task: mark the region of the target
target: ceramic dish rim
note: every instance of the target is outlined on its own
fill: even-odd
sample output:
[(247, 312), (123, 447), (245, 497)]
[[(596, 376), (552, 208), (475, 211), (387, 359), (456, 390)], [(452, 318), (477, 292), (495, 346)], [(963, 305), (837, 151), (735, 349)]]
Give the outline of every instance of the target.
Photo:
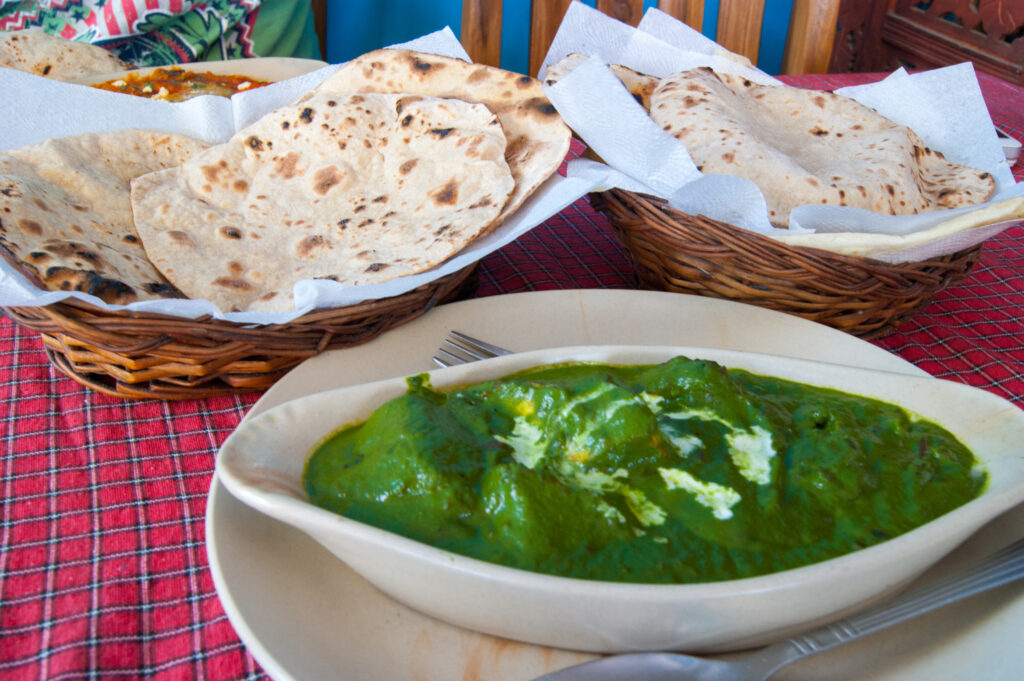
[[(544, 591), (592, 591), (599, 587), (605, 597), (628, 599), (631, 594), (658, 593), (662, 598), (686, 601), (733, 597), (743, 594), (798, 588), (833, 578), (835, 573), (850, 572), (850, 566), (869, 561), (887, 564), (932, 543), (932, 539), (959, 532), (965, 537), (1001, 513), (1024, 501), (1024, 476), (993, 491), (990, 486), (971, 501), (891, 540), (820, 562), (786, 570), (746, 578), (697, 583), (661, 584), (603, 581), (546, 574), (492, 563), (452, 552), (356, 521), (287, 495), (254, 489), (235, 475), (229, 466), (237, 436), (234, 432), (221, 446), (215, 473), (227, 490), (240, 501), (319, 540), (318, 535), (298, 521), (305, 519), (319, 532), (344, 533), (388, 551), (409, 556), (435, 567), (456, 571), (472, 578), (489, 580)], [(457, 381), (444, 381), (444, 376), (486, 372), (465, 369), (517, 363), (507, 357), (526, 362), (535, 356), (612, 350), (630, 353), (656, 353), (670, 348), (678, 351), (695, 350), (711, 355), (766, 357), (784, 364), (808, 366), (830, 364), (845, 374), (862, 373), (893, 376), (896, 380), (917, 383), (943, 380), (935, 378), (755, 352), (686, 346), (644, 346), (598, 345), (549, 348), (428, 372), (442, 391), (461, 384)], [(340, 393), (404, 386), (405, 376), (320, 391), (285, 402), (263, 412), (238, 428), (255, 428), (286, 410), (300, 408), (303, 403), (322, 400)], [(1011, 403), (992, 393), (963, 384), (946, 382), (957, 390), (982, 394), (988, 399), (1013, 407)], [(921, 567), (926, 569), (941, 559), (941, 554)], [(985, 463), (985, 456), (976, 454)]]

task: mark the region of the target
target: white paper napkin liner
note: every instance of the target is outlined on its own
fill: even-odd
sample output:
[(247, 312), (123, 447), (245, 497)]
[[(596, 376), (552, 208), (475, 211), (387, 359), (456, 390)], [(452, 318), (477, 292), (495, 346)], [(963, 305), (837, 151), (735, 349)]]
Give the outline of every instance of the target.
[(314, 71), (258, 88), (245, 91), (230, 98), (217, 97), (221, 100), (231, 104), (233, 129), (227, 136), (216, 141), (225, 141), (236, 132), (250, 125), (267, 113), (290, 103), (304, 93), (318, 85), (337, 70), (338, 65), (328, 65)]
[[(591, 179), (567, 178), (557, 175), (551, 178), (494, 232), (475, 242), (451, 259), (426, 272), (369, 286), (348, 286), (325, 280), (299, 281), (293, 288), (296, 309), (283, 312), (222, 312), (207, 300), (166, 299), (137, 302), (126, 306), (111, 305), (84, 293), (40, 291), (16, 270), (0, 258), (0, 306), (42, 306), (68, 298), (76, 298), (101, 308), (113, 310), (129, 309), (193, 318), (205, 316), (241, 323), (263, 324), (288, 322), (313, 309), (349, 305), (402, 294), (469, 265), (516, 239), (573, 203), (592, 189)], [(212, 122), (201, 125), (205, 140), (223, 141), (235, 134), (234, 121), (253, 121), (272, 110), (290, 103), (333, 73), (339, 65), (333, 65), (299, 77), (236, 95), (229, 100), (221, 97), (199, 97), (179, 104), (136, 98), (80, 86), (74, 86), (0, 68), (0, 88), (9, 82), (19, 83), (19, 91), (43, 93), (34, 99), (38, 109), (36, 116), (46, 133), (36, 141), (94, 130), (104, 131), (135, 127), (173, 131), (195, 135), (193, 128), (199, 115)], [(470, 61), (468, 55), (449, 27), (391, 47), (437, 54)], [(115, 121), (95, 128), (93, 120), (103, 116), (83, 116), (81, 111), (60, 115), (61, 108), (53, 104), (65, 100), (68, 87), (81, 88), (80, 96), (91, 98), (99, 96)], [(118, 114), (126, 105), (144, 116), (134, 119)], [(22, 119), (6, 113), (6, 122)], [(111, 106), (109, 97), (117, 97), (117, 106)], [(154, 125), (140, 126), (139, 120), (149, 121)], [(58, 122), (51, 120), (56, 110)], [(260, 95), (266, 89), (271, 93)]]
[(329, 65), (308, 73), (237, 94), (230, 98), (208, 95), (177, 102), (147, 99), (99, 89), (84, 85), (60, 82), (10, 69), (0, 68), (0, 89), (5, 95), (0, 101), (0, 112), (4, 133), (0, 140), (0, 151), (42, 142), (48, 139), (91, 132), (98, 133), (134, 128), (184, 134), (214, 144), (226, 141), (238, 130), (250, 124), (270, 111), (290, 103), (333, 73), (338, 65)]
[[(600, 57), (592, 56), (554, 85), (544, 87), (548, 97), (567, 123), (607, 165), (620, 172), (608, 173), (599, 183), (612, 187), (625, 176), (631, 178), (631, 184), (643, 186), (647, 193), (667, 199), (672, 206), (690, 214), (701, 214), (761, 233), (776, 231), (768, 220), (765, 199), (754, 183), (741, 177), (705, 175), (698, 170), (684, 146), (652, 120), (647, 112), (629, 93)], [(589, 177), (598, 172), (598, 168), (591, 168)]]
[(677, 48), (712, 55), (719, 54), (724, 48), (716, 42), (690, 26), (667, 13), (655, 8), (650, 8), (645, 13), (638, 25), (637, 29)]
[(599, 57), (606, 63), (618, 64), (655, 77), (664, 77), (682, 70), (704, 65), (711, 66), (720, 72), (740, 75), (765, 84), (774, 84), (779, 82), (762, 71), (744, 65), (739, 61), (725, 57), (726, 50), (685, 24), (658, 10), (652, 8), (646, 12), (639, 26), (649, 28), (651, 32), (636, 29), (580, 2), (572, 2), (568, 8), (539, 71), (543, 78), (547, 67), (571, 53), (577, 53)]
[(926, 231), (958, 217), (985, 210), (998, 203), (1014, 197), (1024, 196), (1024, 183), (1008, 187), (994, 195), (991, 199), (983, 204), (900, 216), (884, 215), (856, 207), (823, 205), (806, 205), (795, 208), (791, 215), (791, 225), (801, 226), (812, 225), (814, 232), (822, 234), (843, 233), (880, 234), (903, 236)]
[(456, 58), (464, 61), (471, 62), (471, 58), (450, 27), (446, 26), (442, 29), (405, 42), (389, 45), (386, 49), (404, 49)]
[(1020, 201), (1014, 201), (1015, 217), (987, 224), (977, 225), (968, 212), (940, 223), (924, 231), (906, 234), (852, 233), (852, 232), (780, 235), (778, 239), (792, 245), (820, 248), (843, 254), (869, 257), (891, 263), (916, 262), (954, 253), (980, 244), (1004, 230), (1020, 222), (1024, 215), (1024, 208)]
[[(543, 79), (548, 66), (572, 53), (581, 53), (586, 55), (603, 57), (605, 53), (613, 55), (621, 53), (633, 32), (632, 28), (582, 4), (574, 1), (568, 7), (537, 74)], [(595, 12), (603, 16), (592, 16)]]
[[(780, 81), (753, 65), (746, 57), (733, 53), (676, 18), (652, 6), (646, 11), (626, 48), (623, 56), (636, 66), (624, 64), (639, 71), (660, 77), (665, 77), (686, 69), (702, 66), (710, 66), (717, 72), (737, 75), (762, 84), (771, 85), (779, 84)], [(659, 50), (654, 41), (672, 47), (671, 51)]]
[(958, 232), (946, 237), (930, 240), (922, 244), (908, 247), (895, 244), (891, 247), (879, 244), (880, 247), (871, 250), (867, 255), (881, 261), (895, 264), (911, 262), (919, 262), (951, 254), (981, 244), (1005, 230), (1019, 223), (1020, 219), (1011, 220), (982, 226)]
[[(549, 52), (551, 62), (565, 56), (557, 51), (585, 53), (585, 48), (596, 46), (600, 54), (591, 57), (554, 85), (545, 88), (549, 98), (577, 134), (618, 173), (607, 173), (598, 183), (608, 186), (644, 186), (647, 193), (665, 198), (675, 207), (688, 214), (701, 214), (770, 236), (802, 234), (814, 231), (849, 231), (849, 225), (862, 225), (879, 232), (909, 233), (926, 230), (953, 217), (947, 210), (912, 216), (888, 216), (848, 207), (833, 207), (824, 213), (821, 206), (797, 207), (789, 230), (774, 228), (768, 220), (763, 195), (752, 182), (727, 175), (707, 182), (687, 154), (663, 147), (686, 147), (655, 125), (649, 116), (623, 86), (611, 87), (618, 80), (606, 65), (610, 62), (637, 68), (619, 57), (633, 57), (628, 46), (645, 41), (635, 35), (642, 32), (574, 2), (556, 38), (557, 49)], [(1016, 188), (990, 119), (971, 65), (959, 65), (921, 74), (894, 73), (886, 82), (848, 88), (848, 96), (863, 97), (870, 106), (877, 87), (882, 89), (888, 112), (900, 113), (901, 122), (923, 127), (923, 138), (948, 155), (971, 160), (971, 165), (990, 172), (996, 178), (998, 198), (964, 211), (983, 210)], [(695, 31), (663, 13), (647, 12), (660, 35), (676, 34), (683, 42)], [(906, 101), (914, 106), (912, 111), (894, 104), (890, 100)], [(967, 237), (943, 240), (947, 248)], [(913, 93), (908, 99), (899, 100), (904, 88)], [(973, 228), (970, 232), (978, 238), (985, 233)], [(601, 172), (593, 166), (586, 171), (590, 175)], [(920, 122), (910, 114), (923, 111)], [(701, 50), (699, 38), (689, 43)], [(945, 134), (947, 127), (957, 132)]]
[[(190, 135), (210, 143), (223, 143), (236, 132), (273, 110), (289, 104), (334, 73), (340, 65), (329, 65), (309, 73), (236, 94), (232, 97), (201, 96), (182, 102), (171, 102), (130, 96), (86, 86), (57, 81), (11, 69), (0, 68), (0, 118), (3, 122), (3, 134), (0, 138), (0, 151), (42, 142), (48, 139), (90, 132), (106, 132), (131, 128), (138, 128)], [(446, 28), (396, 46), (468, 60), (468, 56), (450, 28)]]
[(949, 161), (992, 173), (996, 181), (996, 191), (1000, 192), (1016, 183), (986, 105), (972, 62), (958, 64), (910, 74), (901, 68), (879, 82), (837, 89), (835, 93), (852, 98), (895, 122), (912, 128), (927, 146), (942, 151)]
[[(669, 205), (692, 215), (699, 215), (761, 233), (770, 234), (778, 232), (797, 233), (807, 233), (807, 230), (781, 230), (772, 226), (768, 220), (764, 196), (753, 182), (733, 176), (702, 174), (697, 179), (678, 188), (667, 197)], [(568, 163), (567, 174), (570, 178), (581, 179), (593, 185), (592, 191), (602, 191), (613, 188), (617, 188), (637, 193), (664, 197), (645, 184), (608, 165), (588, 159), (574, 159)], [(757, 221), (757, 216), (763, 216), (763, 220)], [(721, 200), (724, 195), (729, 200)]]
[(297, 309), (284, 312), (221, 312), (210, 301), (186, 299), (151, 300), (124, 305), (112, 305), (86, 294), (75, 292), (41, 292), (30, 284), (19, 272), (0, 266), (0, 300), (4, 306), (28, 306), (45, 305), (69, 298), (76, 298), (105, 309), (145, 311), (194, 318), (206, 315), (233, 322), (258, 324), (285, 323), (317, 308), (343, 306), (405, 293), (431, 281), (455, 272), (480, 260), (488, 254), (510, 243), (595, 188), (597, 178), (588, 176), (570, 178), (556, 175), (548, 179), (499, 229), (480, 239), (449, 260), (428, 271), (373, 285), (361, 286), (345, 285), (326, 280), (303, 280), (292, 287)]
[(0, 118), (3, 122), (3, 134), (0, 138), (0, 151), (42, 142), (48, 139), (90, 132), (98, 133), (133, 128), (141, 128), (188, 135), (210, 142), (225, 140), (234, 132), (231, 100), (221, 97), (197, 97), (174, 106), (164, 102), (115, 93), (86, 86), (61, 82), (10, 69), (0, 68)]
[[(770, 226), (763, 230), (754, 230), (792, 245), (821, 248), (851, 255), (870, 257), (889, 263), (915, 262), (953, 253), (979, 244), (1021, 221), (1020, 217), (976, 227), (970, 226), (969, 215), (977, 209), (973, 207), (944, 211), (941, 217), (926, 214), (912, 216), (929, 222), (927, 229), (907, 234), (885, 234), (843, 231), (829, 233), (800, 229), (781, 230)], [(567, 170), (568, 177), (581, 180), (593, 187), (589, 191), (602, 191), (615, 188), (642, 194), (653, 194), (651, 188), (605, 164), (588, 159), (575, 159), (569, 162)], [(691, 199), (694, 211), (689, 213), (736, 225), (744, 216), (731, 214), (729, 206), (717, 202), (702, 209)], [(675, 203), (681, 203), (687, 190), (705, 194), (715, 192), (713, 184), (726, 176), (709, 175), (684, 187)], [(763, 201), (763, 195), (755, 188), (737, 201), (736, 212), (746, 212), (743, 202)], [(1021, 185), (999, 194), (997, 202), (1024, 195)], [(808, 209), (832, 210), (838, 207), (808, 206)], [(958, 218), (969, 217), (959, 224)], [(705, 193), (699, 190), (702, 186), (707, 188)], [(855, 209), (851, 212), (869, 212)]]
[(697, 179), (701, 176), (685, 147), (657, 125), (642, 106), (630, 95), (621, 82), (598, 56), (592, 56), (553, 86), (544, 86), (545, 93), (568, 125), (581, 136), (591, 149), (608, 164), (648, 186), (659, 196), (669, 196), (684, 185)]

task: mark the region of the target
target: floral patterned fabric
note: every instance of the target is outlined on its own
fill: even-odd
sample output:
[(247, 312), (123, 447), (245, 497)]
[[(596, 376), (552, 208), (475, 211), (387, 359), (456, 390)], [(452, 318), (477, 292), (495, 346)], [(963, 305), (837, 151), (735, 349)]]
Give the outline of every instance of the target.
[(313, 58), (319, 57), (310, 3), (292, 0), (41, 0), (34, 2), (19, 0), (0, 0), (0, 30), (10, 31), (41, 27), (46, 32), (66, 38), (101, 45), (128, 62), (141, 66), (264, 56), (293, 56)]

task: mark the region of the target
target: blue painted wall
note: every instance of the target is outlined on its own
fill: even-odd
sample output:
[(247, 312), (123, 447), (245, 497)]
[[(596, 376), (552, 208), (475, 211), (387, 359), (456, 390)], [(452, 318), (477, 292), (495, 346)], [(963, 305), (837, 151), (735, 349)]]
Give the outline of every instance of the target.
[[(409, 40), (448, 25), (458, 35), (461, 22), (461, 0), (329, 0), (327, 60), (333, 63), (344, 61), (377, 48)], [(527, 68), (530, 0), (504, 0), (502, 56), (502, 67), (524, 73)], [(766, 0), (759, 61), (760, 67), (769, 73), (778, 74), (793, 0)], [(705, 0), (704, 34), (713, 39), (717, 20), (718, 0)], [(657, 6), (656, 0), (646, 0), (645, 7)], [(593, 7), (594, 0), (587, 2)]]

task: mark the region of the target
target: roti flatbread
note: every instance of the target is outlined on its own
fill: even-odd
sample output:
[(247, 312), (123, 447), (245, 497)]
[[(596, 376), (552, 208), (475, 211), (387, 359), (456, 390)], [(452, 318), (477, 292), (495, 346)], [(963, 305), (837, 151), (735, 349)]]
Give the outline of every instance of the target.
[(445, 98), (454, 98), (483, 104), (497, 115), (507, 138), (506, 160), (515, 181), (515, 189), (498, 222), (512, 213), (549, 177), (557, 171), (569, 148), (571, 133), (543, 92), (539, 80), (494, 67), (466, 62), (458, 59), (406, 50), (382, 49), (358, 57), (349, 62), (315, 89), (321, 92), (357, 92), (406, 93)]
[(756, 183), (766, 198), (770, 222), (786, 228), (792, 208), (809, 203), (854, 206), (885, 214), (904, 215), (976, 204), (986, 201), (995, 190), (994, 178), (986, 172), (949, 162), (942, 154), (926, 147), (915, 133), (851, 99), (831, 93), (784, 86), (766, 86), (704, 67), (685, 71), (662, 80), (651, 97), (651, 117), (684, 144), (703, 173), (742, 176)]
[(328, 278), (345, 284), (369, 284), (423, 271), (449, 258), (494, 225), (515, 185), (504, 158), (506, 141), (497, 118), (486, 107), (457, 100), (405, 95), (319, 93), (272, 113), (177, 168), (140, 177), (132, 183), (132, 196), (136, 225), (150, 258), (165, 275), (191, 298), (211, 300), (224, 311), (291, 309), (293, 284), (303, 279)]
[(79, 291), (97, 296), (108, 303), (125, 304), (139, 300), (182, 296), (147, 259), (133, 224), (130, 203), (130, 179), (139, 175), (175, 166), (208, 146), (203, 142), (180, 135), (138, 130), (124, 130), (107, 133), (92, 133), (50, 140), (0, 153), (0, 254), (41, 288), (50, 290)]
[(31, 29), (23, 31), (0, 32), (0, 67), (10, 68), (57, 80), (68, 81), (89, 75), (110, 73), (133, 68), (133, 65), (118, 58), (102, 47), (47, 34), (40, 29)]

